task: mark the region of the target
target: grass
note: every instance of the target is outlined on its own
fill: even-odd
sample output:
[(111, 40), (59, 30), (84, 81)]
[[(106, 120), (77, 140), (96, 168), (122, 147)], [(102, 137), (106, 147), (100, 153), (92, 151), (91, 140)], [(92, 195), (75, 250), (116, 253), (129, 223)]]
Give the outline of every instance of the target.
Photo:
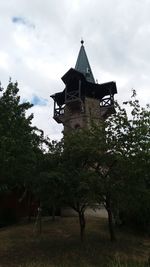
[(0, 233), (0, 267), (76, 267), (74, 266), (83, 267), (92, 267), (96, 266), (105, 267), (149, 267), (148, 261), (150, 254), (150, 238), (142, 236), (138, 236), (132, 233), (120, 231), (117, 232), (118, 241), (112, 244), (109, 240), (109, 238), (106, 221), (107, 220), (98, 218), (87, 218), (86, 238), (83, 244), (80, 242), (79, 235), (79, 227), (77, 218), (58, 218), (55, 223), (49, 220), (43, 222), (42, 229), (42, 233), (40, 236), (34, 229), (33, 223), (29, 224), (22, 224), (5, 228), (1, 228)]

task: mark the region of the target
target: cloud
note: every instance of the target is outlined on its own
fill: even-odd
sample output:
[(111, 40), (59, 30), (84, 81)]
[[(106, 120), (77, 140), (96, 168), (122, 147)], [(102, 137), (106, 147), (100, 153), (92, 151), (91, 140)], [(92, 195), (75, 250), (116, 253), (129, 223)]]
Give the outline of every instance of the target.
[(9, 57), (8, 53), (4, 52), (5, 51), (0, 51), (0, 69), (3, 69), (7, 71), (8, 70), (10, 65), (9, 58)]
[(40, 129), (44, 130), (45, 135), (47, 135), (53, 140), (60, 140), (62, 137), (62, 125), (60, 124), (58, 125), (53, 118), (53, 109), (52, 105), (42, 106), (36, 105), (31, 108), (31, 111), (34, 115), (33, 121), (33, 125), (35, 125)]
[[(33, 100), (38, 103), (32, 109), (34, 113), (34, 119), (33, 123), (44, 130), (45, 134), (49, 134), (53, 138), (60, 136), (62, 127), (53, 120), (53, 101), (48, 96), (64, 89), (64, 85), (60, 78), (71, 68), (75, 66), (76, 61), (80, 46), (81, 36), (85, 42), (85, 47), (94, 76), (100, 83), (112, 80), (117, 82), (118, 93), (115, 97), (122, 101), (124, 101), (130, 97), (132, 88), (136, 89), (142, 105), (150, 101), (150, 54), (149, 50), (150, 44), (150, 0), (128, 0), (124, 1), (116, 0), (71, 0), (42, 0), (44, 1), (36, 0), (11, 0), (9, 1), (0, 1), (0, 14), (1, 18), (0, 31), (1, 40), (0, 45), (0, 77), (3, 87), (7, 85), (10, 75), (13, 81), (18, 81), (19, 85), (21, 98)], [(48, 99), (46, 105), (39, 105), (41, 99)], [(38, 99), (33, 99), (36, 95)]]

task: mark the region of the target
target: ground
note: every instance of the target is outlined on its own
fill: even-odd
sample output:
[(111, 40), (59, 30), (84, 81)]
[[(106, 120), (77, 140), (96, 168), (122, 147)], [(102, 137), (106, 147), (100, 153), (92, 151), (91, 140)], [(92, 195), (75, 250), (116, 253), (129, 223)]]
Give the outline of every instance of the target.
[(87, 220), (86, 236), (85, 241), (81, 244), (79, 237), (79, 231), (78, 218), (56, 218), (56, 222), (53, 222), (47, 217), (42, 224), (42, 233), (38, 234), (38, 226), (35, 227), (34, 221), (30, 224), (22, 223), (16, 225), (0, 229), (0, 267), (70, 267), (80, 266), (82, 267), (103, 266), (118, 267), (137, 266), (139, 267), (148, 266), (148, 259), (150, 256), (150, 238), (145, 235), (139, 235), (128, 230), (123, 229), (117, 230), (117, 242), (112, 244), (109, 239), (109, 237), (106, 218), (97, 218), (89, 217)]

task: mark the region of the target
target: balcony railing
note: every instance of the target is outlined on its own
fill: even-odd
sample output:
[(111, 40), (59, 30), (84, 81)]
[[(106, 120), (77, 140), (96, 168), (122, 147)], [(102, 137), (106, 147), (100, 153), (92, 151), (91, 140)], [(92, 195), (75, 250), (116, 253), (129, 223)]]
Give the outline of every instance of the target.
[(110, 97), (102, 99), (102, 101), (100, 103), (100, 107), (110, 107), (114, 106), (114, 98), (115, 97), (111, 96)]
[(60, 106), (56, 108), (55, 106), (54, 111), (54, 118), (58, 123), (62, 123), (62, 121), (64, 113), (64, 107)]
[(82, 100), (81, 99), (81, 80), (79, 80), (78, 84), (76, 89), (71, 91), (66, 87), (65, 94), (65, 103), (73, 102), (78, 101)]

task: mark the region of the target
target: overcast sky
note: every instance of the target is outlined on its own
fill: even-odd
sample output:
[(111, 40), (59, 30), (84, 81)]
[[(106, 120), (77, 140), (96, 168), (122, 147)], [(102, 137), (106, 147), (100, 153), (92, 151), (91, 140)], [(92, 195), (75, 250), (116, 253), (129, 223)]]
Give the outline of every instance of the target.
[(150, 102), (150, 0), (61, 0), (12, 0), (6, 1), (0, 0), (0, 79), (4, 88), (8, 83), (9, 77), (14, 81), (18, 81), (20, 90), (20, 94), (23, 100), (27, 100), (35, 104), (31, 111), (35, 114), (33, 124), (44, 130), (45, 134), (54, 139), (60, 138), (62, 129), (52, 118), (53, 114), (53, 102), (49, 96), (64, 89), (64, 86), (61, 78), (70, 68), (75, 66), (76, 61), (80, 47), (80, 41), (83, 37), (85, 47), (95, 79), (100, 83), (111, 81), (116, 81), (119, 94), (115, 97), (121, 102), (130, 98), (132, 88), (136, 89), (137, 93), (142, 105)]

